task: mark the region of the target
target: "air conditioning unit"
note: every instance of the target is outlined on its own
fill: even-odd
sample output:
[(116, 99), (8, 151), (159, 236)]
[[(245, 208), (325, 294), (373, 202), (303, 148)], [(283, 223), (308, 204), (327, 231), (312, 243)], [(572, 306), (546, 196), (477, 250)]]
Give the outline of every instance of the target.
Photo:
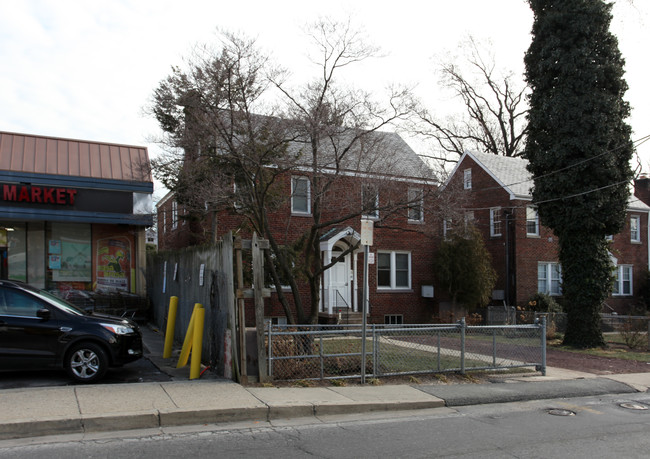
[(422, 285), (421, 288), (421, 296), (425, 298), (433, 298), (434, 296), (434, 287), (431, 285)]

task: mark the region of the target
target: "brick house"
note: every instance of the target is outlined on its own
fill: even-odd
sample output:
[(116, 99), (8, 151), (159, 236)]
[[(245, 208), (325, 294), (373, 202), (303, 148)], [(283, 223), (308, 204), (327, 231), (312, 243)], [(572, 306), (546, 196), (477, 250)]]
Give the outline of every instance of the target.
[[(436, 188), (431, 179), (431, 171), (402, 139), (395, 133), (374, 133), (384, 139), (378, 143), (383, 150), (380, 155), (399, 165), (399, 169), (388, 168), (380, 161), (373, 167), (355, 168), (352, 161), (337, 169), (325, 166), (321, 173), (338, 176), (323, 201), (323, 221), (334, 221), (345, 215), (358, 215), (321, 229), (320, 245), (322, 263), (328, 262), (360, 241), (362, 201), (368, 200), (369, 181), (379, 185), (371, 190), (377, 207), (363, 217), (374, 221), (373, 244), (370, 248), (368, 281), (369, 289), (369, 323), (414, 323), (429, 322), (434, 314), (433, 281), (433, 257), (436, 240), (430, 229), (438, 226), (434, 221), (432, 195)], [(199, 218), (189, 218), (184, 208), (176, 202), (173, 194), (169, 193), (157, 204), (158, 240), (159, 250), (176, 249), (218, 239), (230, 230), (245, 238), (251, 235), (244, 217), (238, 214), (236, 206), (213, 213), (207, 211)], [(339, 317), (360, 316), (363, 285), (363, 247), (359, 246), (339, 262), (324, 272), (321, 278), (320, 299), (320, 322), (335, 322)], [(277, 184), (281, 203), (269, 216), (274, 237), (282, 244), (291, 244), (313, 225), (310, 171), (306, 168), (297, 168), (292, 172), (281, 176)], [(274, 290), (270, 298), (265, 300), (265, 317), (281, 323), (285, 321), (284, 312)], [(301, 298), (305, 305), (309, 302), (308, 284), (301, 284)], [(398, 210), (389, 203), (399, 201), (408, 203)], [(254, 316), (251, 309), (245, 313), (249, 322)]]
[[(481, 153), (467, 153), (461, 157), (444, 187), (454, 186), (464, 195), (463, 207), (480, 231), (491, 255), (498, 278), (493, 297), (494, 304), (526, 305), (533, 294), (540, 291), (561, 298), (561, 267), (558, 262), (558, 249), (557, 238), (551, 230), (541, 225), (530, 193), (533, 183), (530, 173), (526, 170), (527, 160)], [(629, 201), (625, 227), (621, 233), (611, 237), (611, 259), (616, 268), (614, 291), (606, 302), (604, 312), (628, 313), (631, 307), (639, 304), (639, 289), (648, 267), (648, 219), (650, 207), (633, 195)]]

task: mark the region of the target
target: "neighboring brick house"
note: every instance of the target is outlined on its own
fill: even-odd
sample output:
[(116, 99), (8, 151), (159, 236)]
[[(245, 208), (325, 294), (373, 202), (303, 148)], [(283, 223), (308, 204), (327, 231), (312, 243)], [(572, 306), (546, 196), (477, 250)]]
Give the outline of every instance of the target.
[[(414, 152), (396, 133), (375, 133), (386, 138), (381, 144), (386, 157), (399, 166), (401, 174), (382, 176), (383, 184), (376, 196), (378, 210), (367, 217), (376, 222), (369, 259), (369, 323), (414, 323), (429, 322), (434, 314), (433, 281), (433, 259), (435, 240), (429, 229), (439, 226), (433, 223), (434, 216), (429, 210), (433, 205), (431, 172)], [(170, 193), (157, 204), (159, 250), (174, 249), (218, 239), (229, 231), (235, 231), (240, 237), (251, 237), (244, 218), (237, 213), (235, 208), (212, 214), (208, 212), (198, 221), (185, 218), (186, 212), (174, 199), (174, 195)], [(320, 315), (322, 321), (335, 321), (339, 310), (358, 314), (361, 310), (363, 271), (363, 247), (361, 246), (324, 273), (321, 280), (320, 299)], [(281, 244), (291, 244), (313, 224), (310, 174), (307, 169), (299, 168), (293, 173), (282, 176), (279, 183), (284, 203), (269, 216), (275, 237)], [(348, 164), (336, 172), (339, 176), (324, 202), (323, 221), (330, 221), (361, 209), (368, 178), (377, 180), (387, 169), (381, 168), (369, 173), (369, 169), (356, 170)], [(361, 217), (355, 217), (324, 229), (320, 241), (321, 256), (324, 263), (360, 240)], [(272, 293), (272, 298), (265, 300), (265, 316), (282, 323), (284, 314), (276, 294)], [(417, 201), (396, 212), (382, 212), (389, 200)], [(309, 292), (306, 284), (301, 289), (302, 302), (309, 305)], [(247, 311), (247, 322), (255, 316)], [(422, 195), (421, 201), (412, 198)]]
[[(493, 265), (498, 275), (493, 298), (494, 304), (526, 305), (533, 294), (540, 291), (561, 298), (561, 267), (558, 261), (558, 247), (557, 238), (552, 231), (540, 224), (536, 209), (532, 202), (531, 189), (533, 185), (531, 174), (526, 170), (527, 160), (481, 153), (468, 153), (463, 154), (444, 187), (454, 186), (466, 195), (463, 206), (472, 216), (492, 257)], [(648, 268), (648, 218), (650, 207), (634, 197), (630, 197), (625, 226), (622, 232), (611, 237), (611, 254), (613, 262), (616, 266), (614, 292), (606, 302), (605, 310), (625, 313), (639, 303), (638, 293), (641, 282)]]

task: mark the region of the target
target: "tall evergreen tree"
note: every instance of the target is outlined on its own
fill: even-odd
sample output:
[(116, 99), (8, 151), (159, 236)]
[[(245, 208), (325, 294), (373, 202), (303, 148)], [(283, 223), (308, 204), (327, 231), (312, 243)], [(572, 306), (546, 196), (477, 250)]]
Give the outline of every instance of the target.
[(622, 98), (628, 87), (624, 79), (624, 61), (618, 48), (618, 40), (609, 32), (612, 5), (600, 0), (528, 0), (534, 14), (531, 44), (525, 56), (526, 76), (531, 87), (528, 140), (524, 155), (529, 161), (529, 169), (534, 178), (533, 200), (537, 205), (542, 223), (553, 230), (559, 240), (559, 256), (562, 269), (562, 286), (568, 320), (564, 343), (576, 347), (592, 347), (604, 344), (600, 326), (599, 312), (612, 287), (612, 269), (606, 236), (620, 232), (624, 226), (629, 190), (629, 183), (633, 176), (630, 163), (633, 152), (630, 128), (624, 120), (629, 116), (630, 107)]

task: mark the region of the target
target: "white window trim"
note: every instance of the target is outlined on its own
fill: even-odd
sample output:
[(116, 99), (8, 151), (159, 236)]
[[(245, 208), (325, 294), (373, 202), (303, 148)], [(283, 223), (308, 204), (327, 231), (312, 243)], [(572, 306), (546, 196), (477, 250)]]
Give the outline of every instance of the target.
[[(390, 286), (379, 286), (378, 273), (377, 274), (377, 290), (386, 291), (395, 291), (393, 290), (406, 291), (411, 290), (412, 286), (412, 279), (411, 252), (405, 251), (378, 251), (377, 258), (379, 258), (379, 254), (390, 254)], [(395, 259), (397, 254), (404, 254), (408, 256), (408, 286), (396, 286), (396, 263)], [(379, 271), (379, 263), (377, 263), (377, 271)]]
[[(292, 176), (291, 181), (291, 211), (293, 215), (311, 215), (311, 183), (307, 177), (303, 176)], [(304, 181), (306, 182), (307, 186), (307, 194), (306, 198), (307, 210), (296, 210), (294, 204), (294, 186), (296, 181)]]
[(176, 201), (172, 201), (171, 205), (172, 207), (171, 212), (172, 224), (171, 226), (172, 230), (176, 229), (178, 226), (178, 205)]
[(165, 234), (167, 230), (167, 225), (166, 216), (167, 214), (166, 209), (163, 209), (162, 212), (162, 230), (163, 234)]
[(472, 170), (470, 167), (469, 169), (465, 169), (463, 172), (463, 189), (468, 190), (472, 189)]
[[(538, 272), (537, 270), (538, 287), (537, 289), (539, 293), (543, 293), (547, 294), (551, 296), (561, 296), (562, 294), (561, 281), (562, 283), (562, 274), (561, 265), (556, 262), (538, 262)], [(555, 266), (557, 266), (559, 275), (558, 284), (559, 284), (558, 291), (556, 292), (551, 291), (552, 278), (552, 274)], [(542, 265), (545, 267), (545, 275), (546, 291), (539, 291), (539, 283), (540, 279), (539, 274), (539, 266)]]
[[(408, 221), (412, 223), (422, 223), (424, 220), (423, 194), (421, 189), (410, 188), (408, 191), (408, 199), (409, 203), (408, 210)], [(417, 209), (419, 215), (418, 219), (411, 218), (411, 210), (414, 210)], [(410, 201), (415, 201), (419, 197), (417, 203), (412, 202)]]
[[(526, 206), (526, 233), (527, 237), (540, 237), (540, 227), (539, 214), (536, 208), (532, 206)], [(534, 211), (535, 213), (535, 220), (534, 218), (535, 226), (535, 232), (529, 232), (529, 221), (534, 221), (528, 218), (529, 210)]]
[[(501, 227), (502, 228), (501, 207), (490, 208), (490, 237), (498, 237), (502, 236)], [(496, 213), (499, 219), (495, 219), (495, 215)], [(497, 228), (497, 222), (498, 224), (498, 231)]]
[[(614, 287), (612, 291), (612, 296), (632, 296), (634, 291), (633, 288), (633, 265), (617, 265), (614, 270)], [(629, 275), (629, 292), (623, 291), (624, 281), (623, 275), (624, 271), (628, 271)]]
[(446, 241), (451, 234), (453, 230), (453, 222), (451, 218), (445, 218), (443, 221), (443, 237)]
[[(635, 215), (630, 217), (630, 241), (634, 243), (641, 243), (641, 219), (639, 215)], [(633, 229), (633, 221), (637, 222), (636, 223), (636, 229)]]

